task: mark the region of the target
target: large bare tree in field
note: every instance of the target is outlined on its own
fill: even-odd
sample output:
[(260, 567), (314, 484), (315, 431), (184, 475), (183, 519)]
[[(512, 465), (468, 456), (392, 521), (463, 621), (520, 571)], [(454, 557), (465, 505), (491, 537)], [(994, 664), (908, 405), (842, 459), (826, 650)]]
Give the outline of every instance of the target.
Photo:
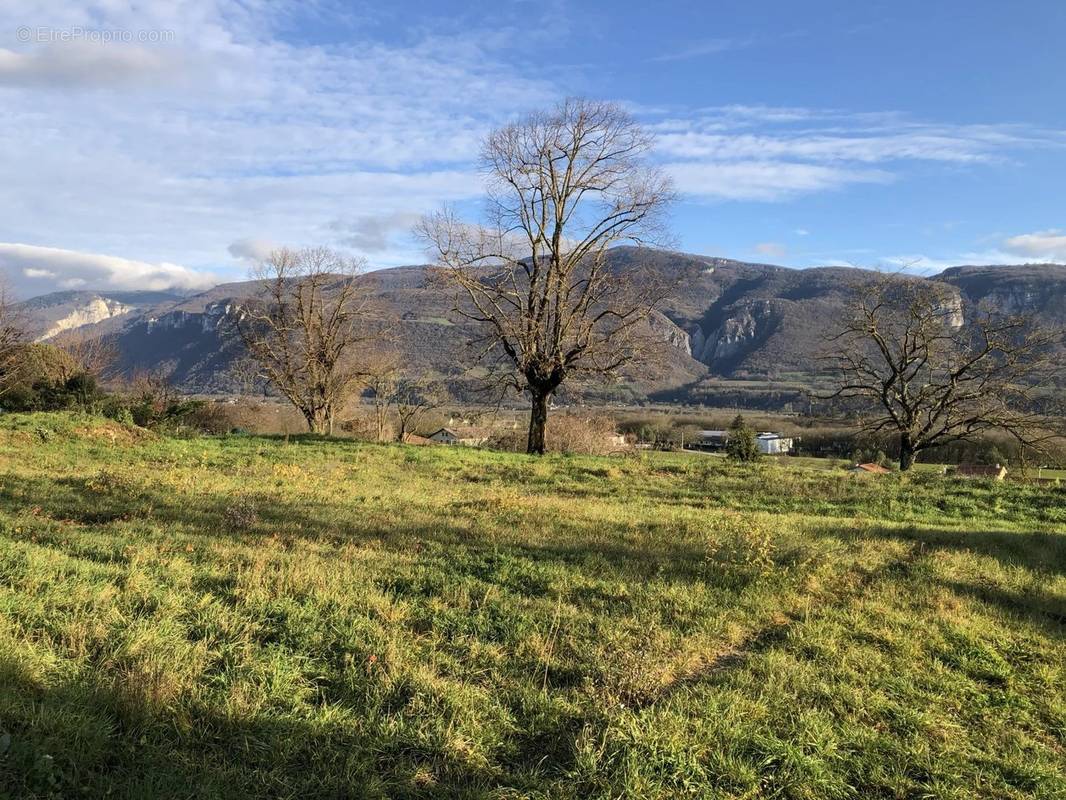
[(840, 399), (857, 408), (865, 433), (889, 432), (898, 437), (900, 470), (909, 470), (922, 451), (951, 442), (971, 439), (985, 431), (1003, 430), (1025, 445), (1039, 448), (1058, 434), (1048, 426), (1051, 415), (1047, 386), (1056, 366), (1050, 357), (1055, 343), (1061, 340), (1061, 331), (1039, 327), (1025, 318), (999, 314), (984, 308), (964, 309), (955, 288), (934, 281), (892, 275), (858, 290), (854, 313), (830, 337), (830, 350), (823, 359), (835, 379), (835, 390), (821, 399)]
[(364, 263), (325, 248), (277, 249), (251, 276), (262, 285), (259, 294), (240, 309), (235, 326), (249, 356), (257, 362), (262, 374), (304, 417), (311, 433), (332, 434), (336, 415), (357, 385), (362, 375), (360, 360), (362, 347), (376, 337), (368, 296), (357, 280)]
[(671, 183), (646, 160), (652, 140), (625, 111), (614, 104), (577, 99), (566, 101), (549, 111), (535, 114), (493, 132), (484, 144), (481, 163), (488, 178), (487, 214), (483, 226), (467, 225), (448, 209), (423, 219), (419, 231), (432, 247), (444, 274), (458, 290), (457, 312), (480, 327), (479, 358), (492, 367), (501, 387), (527, 394), (532, 406), (526, 451), (540, 455), (545, 450), (545, 429), (550, 399), (563, 382), (575, 376), (610, 376), (634, 357), (641, 338), (637, 332), (663, 294), (662, 281), (643, 270), (638, 258), (625, 267), (610, 266), (606, 250), (620, 242), (651, 245), (662, 242), (663, 212), (673, 198)]

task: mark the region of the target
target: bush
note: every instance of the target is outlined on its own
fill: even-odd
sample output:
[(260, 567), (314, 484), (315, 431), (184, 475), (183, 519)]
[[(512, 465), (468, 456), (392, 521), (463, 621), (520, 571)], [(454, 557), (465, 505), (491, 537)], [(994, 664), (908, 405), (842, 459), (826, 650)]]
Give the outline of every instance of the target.
[(755, 432), (748, 428), (742, 416), (738, 415), (730, 426), (725, 450), (728, 457), (733, 460), (746, 463), (757, 461), (761, 455), (759, 451)]
[(135, 425), (134, 419), (131, 411), (129, 407), (119, 402), (112, 400), (103, 410), (104, 416), (124, 425), (131, 426)]
[(723, 519), (717, 526), (718, 537), (713, 557), (739, 573), (748, 576), (766, 576), (772, 573), (776, 567), (775, 556), (777, 549), (771, 529), (758, 517), (745, 514), (731, 514)]
[[(553, 453), (591, 455), (605, 455), (630, 448), (629, 441), (620, 441), (613, 418), (603, 414), (558, 413), (549, 416), (546, 431), (546, 450)], [(490, 445), (494, 449), (524, 452), (526, 448), (528, 432), (524, 425), (512, 428), (503, 428), (491, 438)]]
[(553, 452), (594, 455), (604, 455), (626, 448), (626, 444), (617, 440), (617, 432), (614, 420), (606, 415), (559, 414), (549, 418), (546, 433), (546, 444), (548, 449)]

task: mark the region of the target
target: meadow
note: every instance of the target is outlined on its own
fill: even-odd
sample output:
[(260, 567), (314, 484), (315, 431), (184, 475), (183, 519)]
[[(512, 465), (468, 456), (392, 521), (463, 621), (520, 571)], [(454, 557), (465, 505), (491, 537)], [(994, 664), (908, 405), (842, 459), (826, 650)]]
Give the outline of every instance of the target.
[(958, 481), (927, 472), (875, 477), (795, 463), (731, 464), (719, 458), (658, 454), (611, 458), (547, 456), (296, 437), (227, 436), (172, 439), (85, 415), (31, 414), (0, 416), (0, 797), (225, 798), (1066, 798), (1066, 487)]

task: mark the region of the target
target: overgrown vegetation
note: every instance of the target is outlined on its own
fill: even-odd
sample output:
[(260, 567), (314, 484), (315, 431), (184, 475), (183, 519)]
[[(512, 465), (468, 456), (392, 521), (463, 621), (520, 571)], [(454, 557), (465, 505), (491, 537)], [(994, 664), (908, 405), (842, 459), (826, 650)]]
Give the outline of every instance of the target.
[(956, 481), (917, 472), (869, 480), (839, 472), (666, 453), (624, 458), (562, 457), (295, 438), (236, 437), (172, 439), (90, 415), (31, 414), (0, 417), (0, 797), (360, 797), (1059, 798), (1066, 792), (1066, 489), (1055, 486)]

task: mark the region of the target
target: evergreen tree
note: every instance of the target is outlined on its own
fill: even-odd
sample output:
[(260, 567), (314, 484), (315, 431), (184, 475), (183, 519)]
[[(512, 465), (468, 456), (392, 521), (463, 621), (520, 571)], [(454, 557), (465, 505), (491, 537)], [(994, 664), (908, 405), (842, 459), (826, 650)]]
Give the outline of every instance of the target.
[(741, 462), (753, 462), (759, 459), (760, 455), (755, 432), (748, 427), (742, 415), (738, 414), (730, 426), (726, 446), (726, 454), (730, 459)]

